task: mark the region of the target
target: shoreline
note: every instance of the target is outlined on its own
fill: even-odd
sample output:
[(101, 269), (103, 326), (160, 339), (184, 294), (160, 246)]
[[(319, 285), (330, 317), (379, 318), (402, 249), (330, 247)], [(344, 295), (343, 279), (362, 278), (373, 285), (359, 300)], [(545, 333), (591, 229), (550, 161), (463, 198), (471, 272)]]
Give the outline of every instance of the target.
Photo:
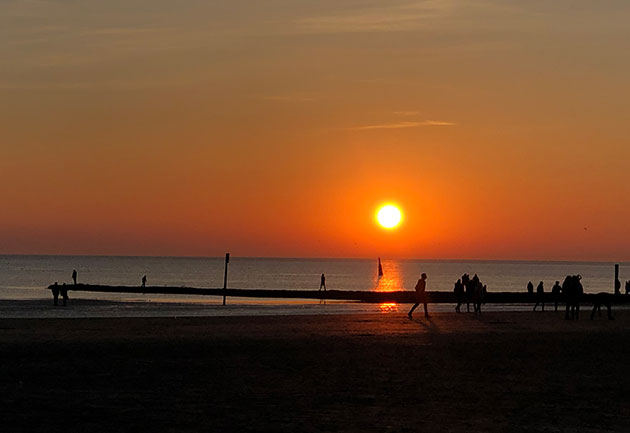
[[(369, 303), (345, 301), (332, 301), (322, 302), (314, 300), (270, 299), (244, 298), (228, 299), (228, 304), (223, 306), (219, 300), (193, 298), (189, 299), (177, 299), (170, 301), (147, 299), (124, 299), (112, 300), (81, 298), (71, 298), (66, 306), (53, 306), (50, 298), (22, 300), (0, 300), (0, 318), (11, 319), (27, 318), (36, 319), (90, 318), (94, 319), (105, 318), (137, 318), (202, 317), (254, 317), (330, 315), (349, 315), (354, 316), (364, 314), (397, 315), (405, 315), (411, 307), (411, 303)], [(487, 304), (482, 307), (483, 313), (532, 312), (532, 304)], [(430, 314), (441, 314), (453, 312), (455, 304), (429, 304)], [(613, 314), (629, 310), (627, 305), (614, 305)], [(582, 304), (581, 310), (586, 314), (590, 314), (591, 304)], [(546, 304), (545, 314), (553, 310), (553, 304)], [(564, 304), (558, 304), (558, 314), (564, 313)], [(462, 307), (462, 315), (474, 313), (466, 313), (465, 303)]]

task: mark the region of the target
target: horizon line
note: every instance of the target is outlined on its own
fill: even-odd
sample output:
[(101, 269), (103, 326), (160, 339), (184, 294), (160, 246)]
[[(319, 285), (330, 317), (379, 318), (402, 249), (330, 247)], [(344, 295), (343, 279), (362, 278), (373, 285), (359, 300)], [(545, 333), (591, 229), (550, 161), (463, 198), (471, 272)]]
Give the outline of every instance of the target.
[[(509, 262), (532, 263), (590, 263), (613, 264), (630, 264), (630, 260), (587, 260), (581, 259), (577, 260), (563, 259), (518, 259), (510, 258), (496, 259), (466, 258), (403, 258), (399, 257), (393, 258), (387, 258), (382, 256), (366, 257), (305, 257), (283, 256), (236, 256), (230, 253), (230, 259), (238, 258), (245, 259), (293, 260), (375, 260), (379, 258), (383, 260), (414, 261), (441, 262)], [(54, 257), (71, 257), (126, 258), (158, 258), (181, 259), (224, 259), (226, 255), (214, 256), (174, 255), (146, 255), (124, 254), (61, 254), (39, 253), (0, 253), (0, 257), (14, 256), (25, 257), (35, 257), (39, 256)]]

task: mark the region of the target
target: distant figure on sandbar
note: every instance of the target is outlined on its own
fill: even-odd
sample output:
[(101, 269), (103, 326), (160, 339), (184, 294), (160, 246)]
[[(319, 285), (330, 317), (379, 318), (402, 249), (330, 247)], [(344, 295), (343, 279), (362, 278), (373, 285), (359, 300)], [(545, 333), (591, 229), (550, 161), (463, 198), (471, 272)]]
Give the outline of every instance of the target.
[(74, 285), (77, 285), (77, 272), (75, 268), (72, 273), (72, 278)]
[(542, 281), (541, 280), (538, 286), (537, 285), (536, 298), (536, 303), (532, 311), (536, 311), (537, 306), (540, 304), (542, 305), (542, 310), (544, 313), (544, 286)]
[(530, 280), (527, 285), (527, 290), (530, 295), (533, 295), (534, 291), (534, 287), (532, 282)]
[(425, 319), (430, 317), (428, 313), (427, 305), (426, 292), (426, 281), (427, 277), (426, 273), (421, 273), (421, 279), (419, 279), (415, 287), (416, 295), (416, 303), (412, 307), (408, 314), (409, 319), (412, 319), (412, 315), (415, 309), (422, 303), (424, 306)]
[(555, 284), (552, 289), (552, 296), (554, 303), (554, 311), (557, 312), (558, 306), (559, 301), (560, 303), (561, 293), (561, 287), (559, 281), (556, 281)]
[(625, 282), (625, 293), (627, 296), (630, 292), (630, 280), (629, 280)]
[(146, 287), (147, 278), (145, 274), (142, 278), (142, 283), (141, 287)]
[(458, 279), (454, 286), (454, 289), (455, 299), (457, 303), (455, 310), (458, 314), (460, 311), (460, 307), (464, 302), (464, 294), (465, 292), (464, 285), (461, 280), (462, 279)]
[(63, 283), (63, 284), (60, 288), (60, 293), (63, 299), (62, 304), (64, 306), (68, 305), (67, 304), (68, 296), (68, 291), (67, 287), (65, 283)]
[(607, 307), (608, 320), (614, 320), (614, 316), (613, 318), (612, 314), (611, 306), (612, 302), (611, 296), (609, 293), (601, 292), (594, 295), (593, 300), (593, 307), (590, 319), (593, 320), (595, 315), (596, 309), (601, 317), (601, 306), (603, 305)]
[(54, 306), (57, 306), (58, 304), (59, 290), (58, 284), (59, 283), (55, 282), (52, 287), (53, 303)]
[(326, 290), (326, 279), (324, 273), (322, 273), (320, 280), (320, 285), (319, 290), (322, 290), (322, 287), (325, 292)]

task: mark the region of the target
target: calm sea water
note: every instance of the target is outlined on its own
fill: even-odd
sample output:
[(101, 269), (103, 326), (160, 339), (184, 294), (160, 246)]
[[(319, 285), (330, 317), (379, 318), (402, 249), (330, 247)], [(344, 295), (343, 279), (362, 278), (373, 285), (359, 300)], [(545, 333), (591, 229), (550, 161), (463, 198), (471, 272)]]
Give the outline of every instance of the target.
[[(428, 274), (428, 290), (451, 291), (454, 283), (463, 273), (478, 274), (490, 291), (524, 291), (529, 280), (536, 286), (542, 280), (549, 291), (556, 280), (562, 281), (567, 274), (581, 274), (586, 292), (613, 291), (614, 263), (597, 262), (458, 261), (394, 260), (383, 259), (384, 278), (377, 278), (377, 259), (300, 259), (248, 258), (232, 257), (229, 266), (228, 287), (235, 288), (318, 289), (321, 273), (325, 273), (328, 289), (351, 290), (412, 290), (422, 271)], [(140, 285), (141, 277), (146, 274), (150, 286), (223, 287), (224, 258), (122, 257), (80, 256), (0, 256), (0, 300), (10, 301), (29, 300), (36, 310), (40, 301), (48, 305), (51, 293), (44, 288), (53, 282), (70, 283), (72, 270), (77, 269), (79, 282), (93, 284), (128, 285)], [(202, 305), (206, 314), (209, 307), (218, 303), (219, 299), (193, 296), (108, 294), (72, 292), (74, 306), (78, 305), (78, 299), (93, 302), (84, 304), (88, 310), (99, 305), (117, 305), (110, 301), (125, 302), (127, 313), (143, 315), (141, 309), (156, 311), (156, 305), (170, 304), (170, 309), (186, 305), (191, 314), (197, 311), (191, 304)], [(253, 313), (272, 314), (289, 310), (308, 310), (312, 305), (316, 312), (321, 312), (318, 301), (274, 301), (254, 299), (231, 299), (230, 304)], [(340, 309), (361, 310), (372, 307), (359, 307), (347, 303), (333, 307), (328, 303), (325, 312), (336, 312)], [(630, 278), (630, 264), (622, 263), (620, 275), (622, 282)], [(21, 315), (10, 307), (0, 307), (0, 316)], [(74, 313), (62, 313), (76, 315), (78, 309), (73, 307)]]

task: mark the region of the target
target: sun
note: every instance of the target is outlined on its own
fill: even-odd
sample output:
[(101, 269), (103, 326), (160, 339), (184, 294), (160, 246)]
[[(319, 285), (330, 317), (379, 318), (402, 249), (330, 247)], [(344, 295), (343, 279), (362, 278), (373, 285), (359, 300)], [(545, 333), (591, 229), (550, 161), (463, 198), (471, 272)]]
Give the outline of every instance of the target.
[(388, 204), (383, 206), (377, 211), (376, 218), (379, 224), (383, 227), (388, 229), (392, 229), (398, 226), (402, 219), (402, 214), (399, 208), (392, 204)]

